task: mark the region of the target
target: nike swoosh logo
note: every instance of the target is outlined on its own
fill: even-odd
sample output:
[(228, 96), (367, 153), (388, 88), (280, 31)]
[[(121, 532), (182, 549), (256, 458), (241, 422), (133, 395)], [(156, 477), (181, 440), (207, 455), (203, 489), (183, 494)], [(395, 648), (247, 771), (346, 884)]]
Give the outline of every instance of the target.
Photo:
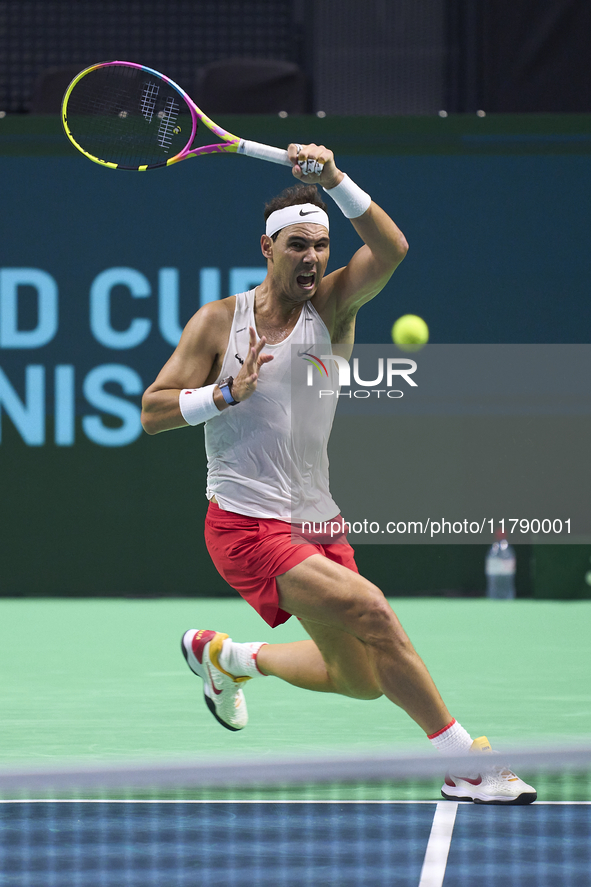
[(237, 330), (236, 329), (236, 333), (238, 333), (245, 330), (247, 328), (246, 326)]
[(299, 215), (302, 216), (306, 216), (310, 214), (313, 214), (318, 212), (318, 210), (308, 211), (304, 212), (303, 210), (300, 210)]
[(209, 676), (211, 684), (213, 690), (216, 695), (221, 695), (223, 691), (224, 690), (218, 690), (215, 686), (209, 666), (207, 664), (207, 669)]
[(482, 783), (482, 779), (480, 776), (476, 779), (465, 777), (458, 777), (460, 778), (464, 781), (475, 786), (479, 785)]

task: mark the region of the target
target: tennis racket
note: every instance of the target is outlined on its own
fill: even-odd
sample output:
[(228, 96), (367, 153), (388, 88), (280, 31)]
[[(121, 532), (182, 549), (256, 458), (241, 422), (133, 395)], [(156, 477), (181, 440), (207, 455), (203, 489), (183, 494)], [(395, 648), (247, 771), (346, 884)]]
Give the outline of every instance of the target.
[[(288, 166), (292, 165), (285, 150), (242, 139), (229, 133), (204, 114), (181, 87), (164, 75), (146, 66), (124, 61), (108, 61), (91, 66), (80, 72), (68, 86), (62, 102), (62, 120), (65, 131), (72, 144), (92, 161), (111, 168), (141, 171), (170, 165), (190, 157), (218, 153), (237, 153)], [(223, 141), (217, 143), (193, 147), (199, 121)]]

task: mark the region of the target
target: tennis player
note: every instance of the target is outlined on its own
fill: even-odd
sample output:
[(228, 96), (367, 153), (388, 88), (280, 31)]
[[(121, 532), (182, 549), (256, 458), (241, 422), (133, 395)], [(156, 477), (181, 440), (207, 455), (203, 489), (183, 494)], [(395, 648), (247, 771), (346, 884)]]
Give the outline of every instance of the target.
[[(295, 416), (303, 447), (291, 447), (290, 345), (330, 347), (353, 344), (356, 312), (382, 290), (408, 251), (406, 239), (391, 218), (335, 164), (333, 153), (323, 146), (290, 144), (288, 151), (293, 175), (303, 183), (288, 189), (267, 204), (261, 250), (267, 262), (267, 276), (257, 289), (204, 305), (188, 322), (179, 345), (143, 398), (142, 423), (148, 434), (204, 423), (208, 461), (206, 547), (220, 573), (273, 628), (296, 615), (310, 639), (288, 644), (238, 643), (219, 631), (191, 629), (184, 634), (181, 647), (191, 670), (202, 679), (206, 704), (219, 723), (233, 732), (247, 725), (244, 681), (269, 674), (302, 688), (371, 700), (383, 695), (406, 711), (437, 748), (448, 754), (491, 751), (485, 736), (474, 741), (447, 709), (431, 677), (380, 589), (360, 575), (344, 531), (334, 539), (310, 536), (296, 544), (292, 537), (292, 477), (308, 477), (299, 495), (312, 520), (342, 520), (329, 492), (326, 450), (335, 406), (319, 417)], [(443, 796), (492, 803), (529, 803), (536, 798), (535, 790), (509, 771), (479, 760), (480, 771), (447, 776)], [(346, 266), (325, 275), (330, 249), (328, 213), (317, 184), (350, 221), (363, 243)]]

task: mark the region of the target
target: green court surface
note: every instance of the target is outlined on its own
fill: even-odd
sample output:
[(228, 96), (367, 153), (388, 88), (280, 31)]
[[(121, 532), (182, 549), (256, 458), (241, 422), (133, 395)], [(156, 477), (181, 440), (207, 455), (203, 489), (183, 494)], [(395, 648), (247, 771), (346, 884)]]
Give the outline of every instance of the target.
[[(176, 756), (285, 755), (422, 751), (426, 742), (419, 728), (401, 711), (386, 700), (360, 701), (297, 689), (270, 677), (253, 680), (245, 687), (251, 721), (245, 730), (233, 734), (221, 728), (204, 707), (200, 680), (190, 673), (180, 652), (180, 636), (186, 628), (216, 628), (238, 640), (292, 641), (306, 637), (297, 620), (271, 631), (242, 600), (214, 599), (131, 600), (119, 599), (0, 599), (1, 736), (0, 764), (47, 764), (71, 758), (105, 762), (133, 758), (171, 758)], [(486, 734), (494, 745), (532, 745), (579, 741), (591, 735), (591, 692), (587, 680), (590, 670), (591, 602), (505, 601), (397, 598), (390, 602), (429, 668), (451, 712), (475, 736)]]

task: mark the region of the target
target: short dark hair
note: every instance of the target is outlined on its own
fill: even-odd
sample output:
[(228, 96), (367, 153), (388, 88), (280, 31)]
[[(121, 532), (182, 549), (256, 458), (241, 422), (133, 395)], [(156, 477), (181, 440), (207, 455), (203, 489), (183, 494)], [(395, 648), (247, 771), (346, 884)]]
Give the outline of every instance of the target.
[(323, 201), (320, 196), (316, 185), (310, 184), (301, 184), (288, 187), (278, 195), (270, 200), (265, 204), (264, 215), (265, 223), (272, 212), (294, 205), (310, 203), (319, 207), (326, 212), (328, 207)]
[[(310, 184), (297, 184), (283, 190), (280, 194), (270, 200), (265, 204), (264, 213), (264, 217), (265, 223), (273, 212), (290, 206), (310, 203), (317, 206), (327, 212), (327, 206), (320, 196), (316, 185)], [(272, 240), (276, 239), (279, 233), (278, 231), (272, 236)]]

